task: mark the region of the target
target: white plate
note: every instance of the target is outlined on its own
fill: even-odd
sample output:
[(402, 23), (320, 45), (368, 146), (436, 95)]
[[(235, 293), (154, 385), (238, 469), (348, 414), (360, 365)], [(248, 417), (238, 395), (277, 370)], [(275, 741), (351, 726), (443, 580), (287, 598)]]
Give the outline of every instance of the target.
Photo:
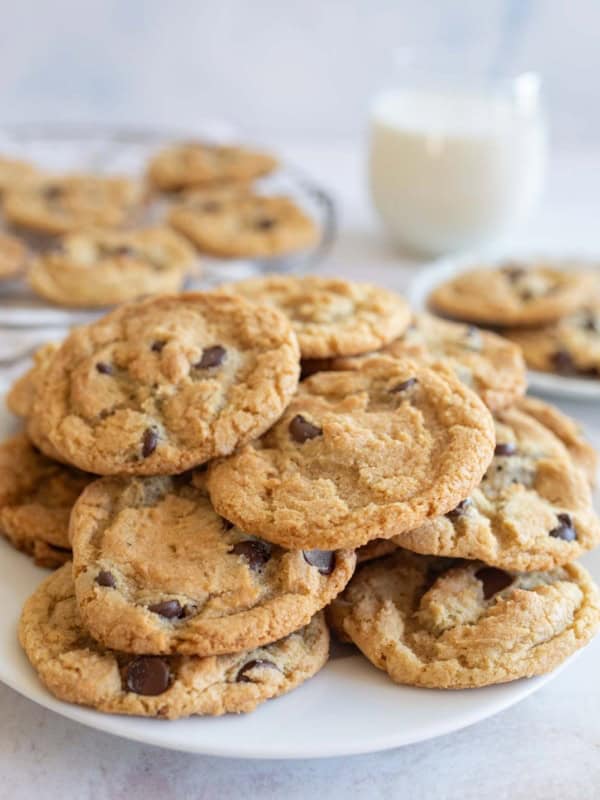
[[(538, 248), (515, 252), (492, 252), (484, 256), (478, 254), (438, 260), (422, 267), (418, 275), (411, 283), (407, 297), (416, 311), (427, 310), (427, 298), (437, 286), (476, 264), (479, 266), (493, 268), (498, 261), (510, 258), (516, 261), (537, 258), (559, 263), (565, 268), (584, 265), (598, 267), (600, 255), (579, 253), (561, 259), (544, 253)], [(528, 379), (530, 390), (535, 393), (568, 399), (583, 400), (600, 399), (600, 380), (564, 376), (528, 370)]]
[[(17, 642), (17, 626), (22, 604), (47, 573), (4, 542), (0, 542), (0, 680), (31, 700), (66, 717), (91, 727), (129, 739), (177, 750), (201, 754), (248, 758), (304, 758), (358, 754), (402, 746), (452, 732), (484, 719), (518, 702), (540, 688), (556, 674), (480, 689), (460, 691), (439, 691), (397, 686), (361, 656), (347, 655), (333, 659), (316, 677), (288, 695), (268, 702), (249, 715), (167, 721), (104, 714), (57, 700), (41, 685)], [(0, 439), (16, 427), (9, 414), (2, 410), (0, 414)], [(600, 575), (600, 558), (596, 572)]]

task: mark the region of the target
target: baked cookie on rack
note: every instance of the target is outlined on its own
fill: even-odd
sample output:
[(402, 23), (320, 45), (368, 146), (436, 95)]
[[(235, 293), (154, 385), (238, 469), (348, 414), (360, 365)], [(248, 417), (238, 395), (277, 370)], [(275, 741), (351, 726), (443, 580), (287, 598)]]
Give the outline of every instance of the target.
[(241, 183), (254, 180), (271, 172), (278, 166), (277, 160), (270, 154), (244, 147), (227, 145), (217, 145), (200, 142), (184, 142), (174, 144), (158, 152), (151, 160), (148, 167), (148, 176), (151, 183), (159, 189), (168, 191), (198, 186), (217, 185), (228, 182)]
[(429, 296), (429, 306), (435, 312), (447, 317), (491, 327), (506, 328), (519, 326), (534, 327), (553, 322), (577, 309), (585, 303), (594, 284), (593, 276), (584, 270), (541, 263), (508, 262), (496, 268), (476, 268), (461, 273), (437, 287)]
[(240, 297), (219, 293), (190, 293), (178, 295), (165, 295), (122, 306), (101, 319), (73, 331), (52, 358), (37, 387), (28, 429), (37, 445), (47, 452), (47, 445), (64, 460), (90, 472), (101, 474), (175, 474), (232, 451), (238, 446), (261, 434), (279, 418), (297, 388), (299, 372), (298, 342), (288, 320), (275, 309), (256, 306)]
[(98, 226), (116, 227), (122, 225), (140, 205), (142, 198), (142, 190), (139, 184), (127, 178), (96, 175), (73, 174), (64, 176), (46, 176), (17, 185), (8, 187), (3, 196), (3, 209), (5, 217), (10, 223), (32, 231), (48, 234), (62, 234), (71, 232), (83, 227)]
[(43, 582), (25, 604), (19, 626), (19, 641), (43, 684), (59, 699), (91, 707), (103, 712), (173, 719), (193, 715), (216, 715), (251, 711), (264, 701), (290, 691), (318, 672), (327, 662), (329, 649), (329, 633), (322, 613), (315, 616), (307, 626), (272, 644), (235, 654), (209, 657), (185, 656), (128, 655), (121, 652), (108, 650), (93, 639), (82, 624), (76, 603), (71, 564), (67, 563)]
[(196, 258), (194, 251), (185, 239), (165, 226), (124, 232), (105, 230), (78, 232), (65, 236), (59, 244), (34, 260), (28, 275), (29, 283), (35, 293), (59, 305), (78, 307), (100, 307), (128, 301), (149, 295), (178, 291)]
[(281, 418), (264, 436), (243, 447), (230, 457), (209, 464), (208, 489), (216, 511), (243, 529), (289, 549), (357, 547), (377, 538), (388, 538), (401, 531), (410, 530), (431, 517), (451, 510), (481, 481), (494, 452), (494, 429), (492, 417), (482, 401), (447, 369), (383, 356), (369, 359), (356, 371), (319, 373), (303, 382)]
[(168, 220), (173, 227), (192, 241), (199, 251), (220, 257), (229, 258), (273, 257), (307, 249), (316, 243), (319, 231), (313, 220), (289, 197), (259, 195), (246, 191), (216, 196), (211, 200), (205, 191), (198, 196), (191, 195), (180, 204), (176, 204), (169, 213)]
[(417, 555), (399, 550), (391, 555), (361, 567), (343, 594), (333, 604), (329, 619), (343, 639), (350, 639), (375, 666), (384, 671), (397, 683), (423, 687), (461, 689), (505, 682), (550, 672), (577, 650), (588, 643), (600, 626), (600, 594), (590, 576), (582, 566), (572, 563), (547, 572), (523, 573), (499, 570), (479, 562), (457, 561)]
[(134, 653), (214, 655), (251, 649), (282, 638), (304, 625), (342, 590), (353, 575), (356, 559), (353, 551), (285, 550), (239, 530), (215, 513), (205, 491), (203, 473), (188, 474), (177, 478), (104, 478), (91, 485), (77, 503), (71, 517), (70, 533), (72, 542), (76, 593), (82, 621), (94, 637), (108, 647)]
[(40, 173), (34, 165), (27, 161), (6, 156), (0, 156), (0, 194), (13, 186), (17, 186), (34, 178), (39, 177)]

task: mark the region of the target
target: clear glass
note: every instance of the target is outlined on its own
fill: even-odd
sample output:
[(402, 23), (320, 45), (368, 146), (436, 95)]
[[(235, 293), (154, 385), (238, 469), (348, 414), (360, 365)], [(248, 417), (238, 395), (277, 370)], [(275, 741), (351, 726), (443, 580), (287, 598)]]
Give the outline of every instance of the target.
[(474, 248), (505, 236), (530, 214), (541, 194), (547, 163), (547, 128), (541, 105), (539, 76), (531, 72), (510, 76), (493, 67), (486, 68), (458, 53), (401, 51), (396, 60), (396, 77), (391, 86), (378, 93), (372, 103), (370, 120), (369, 181), (373, 204), (392, 239), (405, 248), (436, 255)]

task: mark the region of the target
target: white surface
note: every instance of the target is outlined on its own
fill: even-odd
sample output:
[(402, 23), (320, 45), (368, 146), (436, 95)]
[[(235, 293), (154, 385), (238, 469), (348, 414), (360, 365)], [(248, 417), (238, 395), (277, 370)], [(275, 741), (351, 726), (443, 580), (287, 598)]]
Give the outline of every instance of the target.
[(596, 143), (600, 137), (600, 108), (596, 76), (600, 71), (600, 4), (595, 0), (459, 0), (427, 0), (346, 0), (342, 2), (275, 0), (179, 0), (171, 4), (161, 0), (23, 0), (2, 3), (3, 38), (0, 53), (0, 84), (3, 120), (79, 119), (194, 126), (211, 115), (230, 118), (259, 139), (272, 130), (284, 136), (355, 136), (361, 131), (369, 98), (391, 78), (390, 53), (400, 45), (418, 43), (429, 52), (439, 43), (474, 51), (474, 59), (496, 68), (540, 68), (545, 80), (555, 142)]
[(547, 160), (547, 139), (545, 123), (537, 101), (538, 82), (530, 75), (523, 75), (514, 83), (512, 93), (493, 85), (478, 90), (450, 87), (442, 90), (435, 85), (419, 89), (386, 90), (375, 98), (371, 115), (369, 170), (371, 195), (383, 222), (393, 239), (421, 252), (439, 254), (477, 246), (510, 230), (531, 211), (541, 192)]
[[(423, 268), (411, 282), (407, 295), (414, 309), (426, 310), (429, 295), (438, 286), (463, 271), (475, 266), (493, 269), (495, 264), (506, 259), (513, 259), (518, 262), (534, 261), (538, 258), (548, 262), (559, 260), (563, 269), (576, 268), (592, 269), (597, 268), (600, 258), (600, 248), (585, 255), (579, 248), (578, 253), (557, 251), (553, 254), (538, 247), (520, 248), (513, 248), (509, 245), (500, 250), (491, 251), (483, 261), (481, 256), (467, 255), (455, 258), (450, 257), (436, 261)], [(529, 370), (528, 381), (530, 391), (546, 395), (550, 397), (600, 402), (600, 380), (593, 378), (564, 377), (560, 375)]]
[[(319, 761), (293, 762), (253, 762), (186, 755), (128, 742), (86, 729), (37, 706), (8, 689), (0, 686), (0, 799), (28, 800), (39, 795), (46, 800), (154, 800), (254, 798), (296, 800), (324, 796), (330, 800), (406, 798), (423, 800), (597, 800), (600, 783), (600, 691), (598, 677), (600, 642), (598, 638), (586, 652), (545, 688), (512, 709), (458, 733), (386, 753)], [(336, 142), (327, 147), (289, 146), (282, 151), (309, 170), (340, 196), (343, 231), (326, 271), (388, 283), (398, 280), (406, 282), (416, 274), (413, 262), (399, 256), (384, 242), (364, 202), (363, 156), (357, 149)], [(600, 156), (578, 154), (558, 160), (551, 169), (548, 193), (543, 206), (516, 243), (520, 247), (530, 241), (565, 250), (600, 247), (597, 220), (597, 188), (600, 183)], [(600, 416), (595, 405), (560, 402), (562, 408), (580, 419), (600, 448)]]

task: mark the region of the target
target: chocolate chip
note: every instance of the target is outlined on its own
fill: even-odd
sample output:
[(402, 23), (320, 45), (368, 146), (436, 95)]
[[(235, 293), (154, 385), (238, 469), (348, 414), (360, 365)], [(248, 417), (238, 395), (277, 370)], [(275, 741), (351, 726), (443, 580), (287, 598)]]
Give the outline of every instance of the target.
[(510, 282), (514, 283), (520, 279), (525, 275), (526, 271), (524, 268), (517, 265), (508, 264), (503, 268), (503, 272)]
[(472, 504), (472, 500), (469, 498), (467, 498), (462, 501), (451, 511), (447, 512), (446, 517), (452, 520), (455, 520), (465, 515), (468, 511)]
[(158, 442), (158, 434), (155, 428), (147, 428), (144, 432), (142, 440), (142, 456), (145, 458), (149, 457), (156, 449)]
[(475, 572), (475, 577), (482, 582), (484, 598), (487, 600), (510, 585), (513, 581), (513, 577), (509, 574), (502, 570), (494, 567), (484, 567)]
[(109, 375), (113, 374), (113, 369), (112, 365), (105, 362), (97, 362), (96, 365), (96, 369), (99, 374)]
[(220, 345), (216, 345), (204, 349), (201, 358), (194, 366), (199, 369), (206, 369), (220, 366), (225, 361), (227, 353), (224, 347)]
[(390, 390), (393, 393), (398, 393), (403, 392), (411, 388), (418, 383), (418, 379), (416, 377), (412, 377), (399, 383)]
[(558, 513), (557, 518), (559, 522), (559, 525), (550, 531), (549, 535), (555, 538), (558, 538), (568, 542), (573, 541), (577, 539), (577, 534), (571, 516), (567, 513)]
[(301, 443), (305, 442), (307, 440), (315, 438), (322, 435), (323, 433), (322, 429), (310, 422), (304, 417), (298, 413), (291, 421), (289, 425), (289, 431), (292, 437), (296, 442)]
[(279, 670), (279, 667), (272, 661), (265, 659), (255, 659), (248, 662), (240, 668), (237, 674), (236, 679), (237, 682), (255, 682), (246, 674), (257, 668), (263, 669), (263, 668)]
[(505, 443), (498, 443), (495, 448), (494, 453), (495, 456), (514, 456), (517, 452), (517, 445), (511, 442)]
[(148, 610), (156, 614), (168, 619), (180, 618), (183, 614), (183, 610), (181, 605), (178, 600), (173, 599), (159, 602), (148, 606)]
[(136, 251), (131, 246), (125, 245), (121, 245), (115, 247), (112, 251), (114, 255), (119, 256), (132, 256), (136, 254)]
[(335, 567), (335, 563), (336, 559), (334, 551), (313, 549), (313, 550), (303, 550), (303, 556), (305, 560), (310, 566), (316, 567), (321, 575), (328, 575), (332, 573)]
[(533, 293), (529, 290), (525, 290), (520, 293), (520, 299), (526, 302), (530, 300), (534, 297)]
[(588, 331), (596, 333), (600, 333), (600, 320), (592, 310), (587, 310), (583, 322), (583, 328)]
[(109, 571), (105, 570), (101, 570), (96, 576), (95, 581), (98, 585), (103, 587), (114, 588), (116, 585), (116, 580), (113, 574)]
[(58, 199), (62, 196), (63, 192), (63, 187), (56, 185), (52, 185), (45, 186), (42, 192), (44, 199), (50, 201), (54, 201)]
[(255, 222), (255, 227), (260, 230), (268, 230), (273, 228), (276, 224), (276, 220), (272, 218), (261, 218)]
[(259, 570), (268, 562), (271, 557), (271, 547), (265, 542), (251, 539), (241, 541), (235, 544), (229, 552), (242, 557), (246, 560), (251, 570)]
[(577, 372), (577, 368), (571, 355), (567, 350), (558, 350), (551, 355), (550, 359), (556, 371), (563, 374), (573, 374)]
[(166, 344), (166, 340), (157, 340), (152, 343), (151, 347), (151, 351), (153, 352), (160, 353)]
[(168, 688), (170, 680), (170, 671), (167, 662), (162, 658), (154, 656), (139, 656), (130, 662), (126, 667), (125, 676), (126, 689), (141, 695), (154, 696), (162, 694)]

